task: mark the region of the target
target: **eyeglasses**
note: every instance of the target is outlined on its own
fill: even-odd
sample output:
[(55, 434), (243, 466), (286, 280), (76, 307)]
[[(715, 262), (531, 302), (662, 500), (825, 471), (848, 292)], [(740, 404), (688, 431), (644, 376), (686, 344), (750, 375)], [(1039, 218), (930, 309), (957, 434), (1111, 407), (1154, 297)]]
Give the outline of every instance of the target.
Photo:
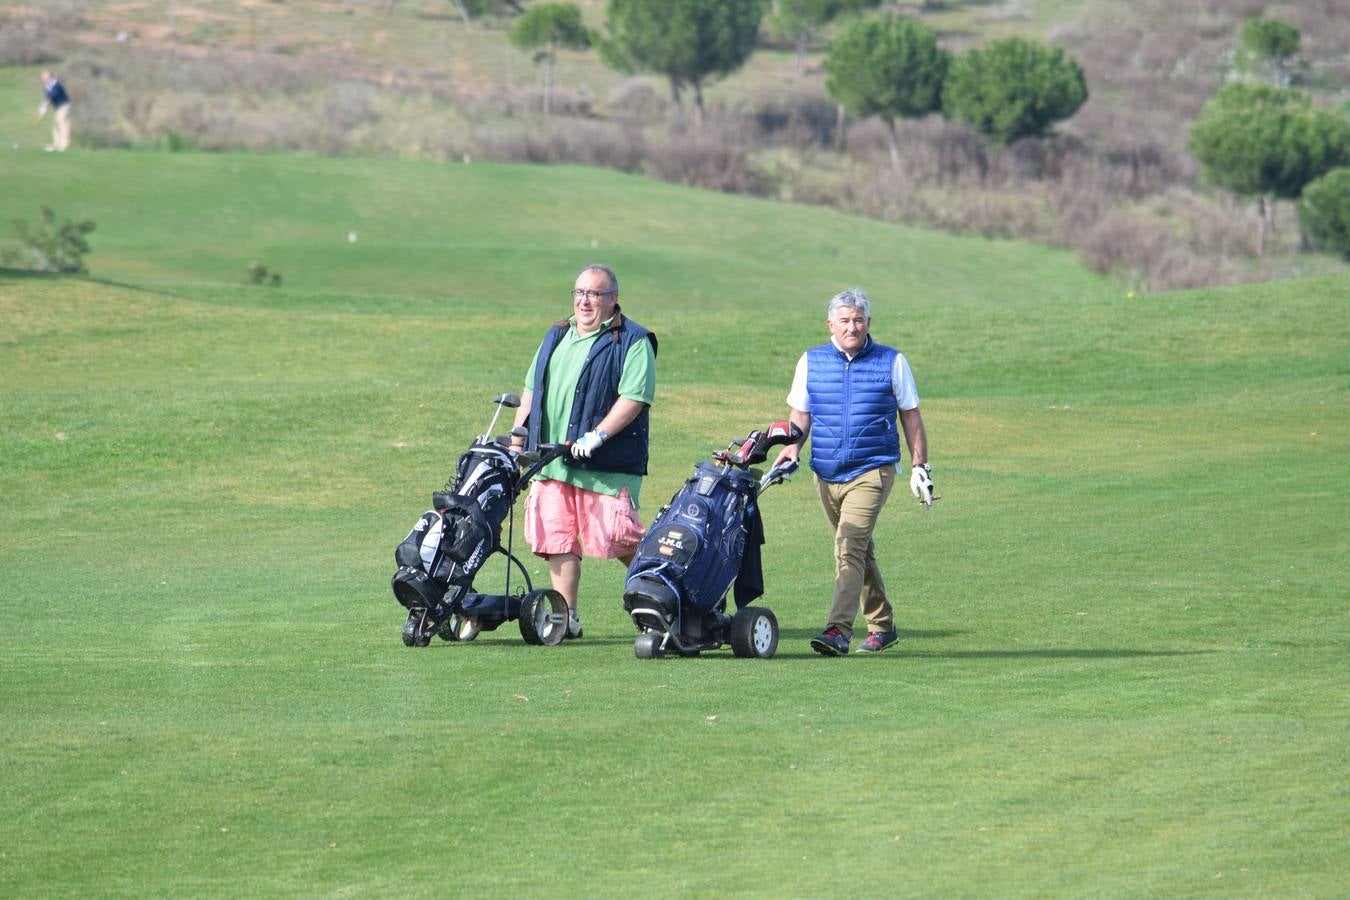
[(618, 290), (606, 290), (602, 291), (581, 289), (573, 289), (572, 294), (573, 300), (580, 300), (584, 299), (592, 301), (598, 300), (599, 298), (616, 294)]

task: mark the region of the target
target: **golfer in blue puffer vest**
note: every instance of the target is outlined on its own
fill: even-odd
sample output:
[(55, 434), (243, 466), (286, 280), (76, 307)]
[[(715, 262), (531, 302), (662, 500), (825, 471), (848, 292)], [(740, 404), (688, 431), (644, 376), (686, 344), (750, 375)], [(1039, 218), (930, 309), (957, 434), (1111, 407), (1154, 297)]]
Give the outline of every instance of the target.
[[(834, 534), (836, 576), (829, 618), (824, 632), (810, 641), (813, 649), (826, 656), (847, 655), (860, 607), (869, 632), (859, 649), (864, 652), (881, 652), (898, 641), (893, 612), (875, 556), (872, 536), (878, 517), (892, 490), (901, 455), (899, 438), (902, 430), (912, 459), (910, 489), (926, 508), (936, 499), (927, 458), (927, 441), (914, 380), (906, 359), (897, 349), (875, 342), (870, 335), (870, 300), (862, 290), (849, 289), (834, 296), (826, 309), (831, 342), (805, 351), (798, 362), (788, 398), (789, 417), (811, 441), (810, 465), (825, 515)], [(783, 448), (774, 465), (799, 459), (800, 443)]]

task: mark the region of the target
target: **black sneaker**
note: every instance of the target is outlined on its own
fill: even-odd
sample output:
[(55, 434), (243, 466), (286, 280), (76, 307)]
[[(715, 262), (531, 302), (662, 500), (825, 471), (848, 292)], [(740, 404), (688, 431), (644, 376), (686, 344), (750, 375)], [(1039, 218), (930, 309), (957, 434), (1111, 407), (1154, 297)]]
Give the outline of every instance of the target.
[(826, 656), (838, 656), (847, 655), (849, 651), (849, 641), (837, 627), (831, 626), (820, 635), (811, 639), (810, 645), (816, 652)]

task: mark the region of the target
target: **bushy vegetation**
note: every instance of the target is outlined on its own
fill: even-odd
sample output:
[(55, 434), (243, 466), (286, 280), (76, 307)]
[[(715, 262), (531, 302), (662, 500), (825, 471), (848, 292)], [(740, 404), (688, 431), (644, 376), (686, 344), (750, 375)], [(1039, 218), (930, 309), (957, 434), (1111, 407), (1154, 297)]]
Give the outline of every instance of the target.
[(1297, 29), (1282, 20), (1257, 17), (1244, 22), (1241, 33), (1242, 56), (1240, 60), (1250, 68), (1256, 69), (1279, 85), (1286, 85), (1292, 80), (1291, 63), (1299, 48), (1301, 35)]
[(944, 83), (942, 101), (943, 110), (953, 119), (965, 123), (981, 134), (1005, 144), (1024, 138), (1045, 135), (1054, 124), (1072, 116), (1088, 98), (1088, 91), (1082, 71), (1076, 60), (1066, 55), (1061, 47), (1047, 48), (1018, 37), (995, 40), (984, 49), (972, 49), (955, 60)]
[(0, 248), (0, 265), (43, 272), (74, 274), (88, 273), (83, 258), (91, 249), (86, 237), (97, 228), (92, 220), (75, 221), (68, 219), (58, 222), (58, 215), (50, 208), (42, 205), (38, 222), (32, 225), (25, 219), (13, 220), (18, 246)]
[(1350, 261), (1350, 168), (1337, 168), (1309, 184), (1304, 190), (1297, 207), (1300, 221), (1315, 244), (1331, 252), (1337, 252)]
[[(887, 6), (882, 15), (900, 9), (941, 34), (940, 46), (958, 57), (1013, 32), (1078, 62), (1089, 90), (1087, 101), (1046, 136), (987, 143), (968, 128), (930, 117), (895, 119), (894, 140), (905, 165), (896, 170), (888, 125), (878, 118), (843, 117), (825, 89), (827, 48), (857, 16), (876, 15), (863, 0), (779, 0), (780, 20), (763, 19), (755, 51), (736, 71), (701, 82), (705, 111), (697, 135), (678, 120), (694, 91), (685, 82), (675, 97), (669, 77), (655, 72), (627, 74), (600, 65), (601, 52), (557, 48), (552, 87), (508, 40), (508, 31), (526, 5), (468, 3), (468, 22), (443, 0), (409, 0), (362, 5), (293, 0), (289, 5), (212, 6), (210, 19), (162, 21), (128, 7), (112, 13), (102, 2), (81, 3), (70, 32), (44, 26), (66, 82), (78, 98), (77, 145), (271, 151), (461, 161), (491, 159), (596, 164), (721, 190), (743, 191), (950, 230), (1051, 242), (1076, 249), (1089, 264), (1159, 289), (1278, 277), (1335, 263), (1303, 254), (1294, 228), (1261, 236), (1261, 219), (1292, 219), (1293, 201), (1270, 195), (1265, 216), (1205, 181), (1186, 139), (1217, 84), (1250, 77), (1241, 40), (1244, 22), (1267, 13), (1255, 0), (1203, 6), (1144, 0), (1129, 5), (1067, 4), (1061, 23), (1027, 19), (1023, 12), (967, 0)], [(1301, 33), (1299, 50), (1286, 64), (1319, 109), (1335, 108), (1350, 96), (1350, 0), (1329, 0), (1325, 5), (1280, 7), (1280, 16)], [(45, 16), (32, 6), (0, 15), (0, 45), (18, 46), (17, 34)], [(603, 36), (607, 0), (578, 0), (588, 28)], [(831, 16), (794, 37), (780, 17), (813, 11)], [(112, 40), (120, 27), (129, 29), (125, 44)]]
[(1297, 52), (1301, 36), (1296, 28), (1280, 20), (1263, 18), (1251, 18), (1243, 25), (1241, 36), (1244, 49), (1264, 59), (1285, 60)]
[(72, 36), (87, 27), (87, 23), (74, 8), (58, 9), (44, 8), (22, 11), (0, 12), (0, 67), (19, 66), (33, 66), (58, 62), (72, 50)]
[(1224, 87), (1207, 105), (1191, 134), (1190, 147), (1211, 181), (1236, 193), (1254, 196), (1268, 194), (1287, 199), (1296, 197), (1307, 183), (1345, 161), (1350, 154), (1350, 121), (1330, 112), (1313, 108), (1307, 95), (1292, 89), (1278, 89), (1265, 85), (1236, 83)]
[(283, 280), (280, 273), (270, 270), (265, 264), (256, 261), (249, 264), (247, 268), (247, 282), (252, 285), (261, 286), (280, 287)]
[[(1298, 90), (1261, 84), (1234, 83), (1223, 88), (1207, 105), (1191, 134), (1190, 148), (1212, 182), (1243, 196), (1259, 199), (1263, 213), (1268, 209), (1266, 197), (1297, 198), (1307, 184), (1333, 168), (1350, 162), (1350, 121), (1334, 113), (1312, 107), (1308, 96)], [(1268, 217), (1262, 214), (1263, 227)]]

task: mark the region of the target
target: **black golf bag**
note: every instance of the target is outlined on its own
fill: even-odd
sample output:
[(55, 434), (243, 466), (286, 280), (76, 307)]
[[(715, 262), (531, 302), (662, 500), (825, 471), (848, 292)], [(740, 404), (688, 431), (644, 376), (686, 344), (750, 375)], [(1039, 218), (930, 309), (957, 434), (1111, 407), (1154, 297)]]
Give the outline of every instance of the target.
[(396, 597), (404, 607), (435, 610), (448, 592), (457, 594), (472, 586), (474, 576), (500, 543), (501, 525), (511, 511), (516, 489), (517, 465), (507, 452), (490, 445), (473, 445), (460, 458), (454, 480), (443, 491), (432, 494), (433, 510), (424, 513), (394, 553), (399, 567), (391, 582)]
[[(634, 649), (639, 658), (661, 657), (668, 648), (686, 656), (729, 643), (737, 656), (771, 657), (777, 647), (777, 622), (769, 609), (747, 605), (764, 593), (760, 554), (764, 536), (758, 498), (765, 486), (782, 482), (797, 466), (790, 463), (762, 477), (747, 467), (766, 458), (767, 447), (800, 440), (801, 430), (782, 421), (763, 432), (755, 431), (714, 456), (714, 463), (701, 461), (670, 502), (659, 511), (630, 564), (625, 584), (624, 607), (641, 632)], [(730, 616), (726, 610), (726, 597), (733, 584), (737, 612)]]
[[(552, 590), (534, 591), (527, 570), (509, 547), (512, 526), (508, 528), (508, 546), (502, 547), (502, 525), (512, 518), (515, 501), (538, 471), (566, 448), (562, 445), (550, 445), (514, 456), (508, 450), (506, 439), (481, 436), (459, 457), (455, 472), (442, 491), (432, 494), (433, 509), (423, 514), (394, 552), (398, 569), (390, 582), (395, 597), (408, 612), (402, 635), (407, 646), (426, 646), (434, 634), (448, 641), (467, 641), (510, 620), (519, 620), (522, 637), (532, 644), (557, 644), (566, 628), (566, 605), (561, 596)], [(507, 556), (506, 590), (504, 594), (486, 594), (474, 591), (474, 577), (494, 552)], [(524, 583), (523, 592), (511, 592), (511, 568), (517, 569)], [(520, 404), (513, 394), (497, 397), (498, 408)]]

